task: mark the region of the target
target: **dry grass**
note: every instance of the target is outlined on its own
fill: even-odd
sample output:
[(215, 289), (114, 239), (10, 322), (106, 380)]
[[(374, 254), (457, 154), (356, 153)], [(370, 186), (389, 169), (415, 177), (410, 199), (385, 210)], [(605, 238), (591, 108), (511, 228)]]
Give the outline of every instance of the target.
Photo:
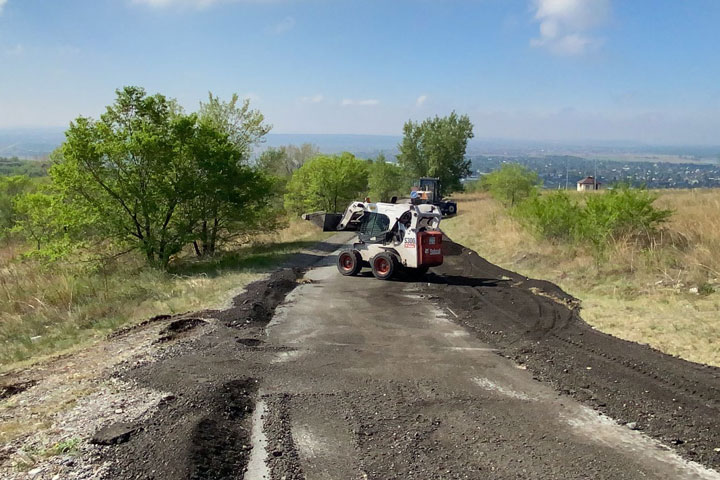
[(103, 266), (79, 262), (45, 265), (40, 262), (20, 259), (21, 246), (8, 244), (0, 255), (0, 372), (15, 367), (21, 362), (70, 349), (102, 337), (118, 327), (159, 314), (171, 314), (207, 308), (222, 303), (230, 293), (252, 281), (288, 256), (322, 237), (308, 222), (291, 222), (288, 228), (274, 235), (256, 238), (248, 245), (209, 261), (196, 261), (185, 259), (168, 272), (147, 267), (139, 256), (128, 255)]
[[(662, 237), (648, 249), (642, 250), (631, 244), (616, 244), (605, 261), (599, 262), (588, 252), (577, 246), (551, 243), (534, 237), (508, 214), (507, 210), (485, 194), (458, 195), (460, 215), (443, 223), (443, 228), (451, 238), (473, 249), (490, 260), (506, 268), (554, 282), (583, 301), (583, 318), (599, 329), (621, 338), (649, 344), (663, 351), (697, 362), (720, 365), (720, 293), (710, 293), (720, 289), (720, 190), (667, 190), (658, 192), (657, 206), (675, 211)], [(707, 295), (697, 294), (695, 288)]]

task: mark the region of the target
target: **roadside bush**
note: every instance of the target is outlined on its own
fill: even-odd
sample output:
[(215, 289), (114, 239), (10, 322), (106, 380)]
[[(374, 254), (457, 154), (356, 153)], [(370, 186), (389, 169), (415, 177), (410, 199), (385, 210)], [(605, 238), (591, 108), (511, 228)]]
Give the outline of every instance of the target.
[(656, 208), (653, 204), (657, 196), (647, 191), (622, 187), (600, 194), (587, 195), (584, 204), (574, 200), (567, 192), (555, 192), (525, 200), (513, 210), (514, 215), (527, 227), (541, 237), (553, 241), (565, 241), (590, 246), (596, 255), (601, 255), (610, 244), (628, 240), (645, 248), (653, 241), (661, 225), (669, 219), (673, 211)]
[(610, 243), (626, 240), (647, 245), (652, 241), (661, 224), (667, 221), (672, 214), (671, 210), (658, 209), (653, 204), (657, 196), (645, 190), (623, 187), (598, 195), (589, 195), (578, 221), (577, 234), (582, 241), (591, 245), (597, 250), (604, 250)]
[(541, 237), (555, 241), (569, 241), (575, 239), (582, 210), (579, 204), (565, 192), (554, 192), (547, 195), (530, 198), (516, 207), (514, 211), (515, 216), (535, 233)]

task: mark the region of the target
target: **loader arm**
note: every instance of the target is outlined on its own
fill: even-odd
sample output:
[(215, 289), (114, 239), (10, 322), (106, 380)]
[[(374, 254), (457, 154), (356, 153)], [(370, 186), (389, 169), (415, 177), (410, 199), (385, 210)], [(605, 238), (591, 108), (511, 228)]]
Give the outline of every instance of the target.
[(341, 218), (337, 228), (338, 231), (347, 230), (357, 230), (357, 226), (361, 220), (365, 212), (365, 205), (360, 202), (354, 202), (350, 204)]

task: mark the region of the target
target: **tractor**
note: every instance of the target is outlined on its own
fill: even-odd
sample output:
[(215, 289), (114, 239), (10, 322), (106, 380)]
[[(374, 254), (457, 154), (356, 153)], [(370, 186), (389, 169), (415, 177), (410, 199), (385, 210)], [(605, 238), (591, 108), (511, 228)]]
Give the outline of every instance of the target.
[(419, 181), (419, 185), (414, 186), (411, 195), (411, 201), (420, 204), (431, 204), (437, 207), (444, 216), (451, 216), (457, 214), (457, 204), (451, 201), (447, 201), (443, 199), (440, 180), (438, 178), (422, 177)]

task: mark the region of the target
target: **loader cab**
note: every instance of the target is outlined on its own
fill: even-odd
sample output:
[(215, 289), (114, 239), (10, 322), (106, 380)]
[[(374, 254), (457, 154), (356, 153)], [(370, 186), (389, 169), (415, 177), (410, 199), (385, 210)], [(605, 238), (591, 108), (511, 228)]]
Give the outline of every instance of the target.
[(364, 212), (358, 228), (358, 232), (362, 240), (367, 241), (371, 238), (376, 237), (382, 233), (388, 231), (390, 227), (390, 218), (385, 214), (373, 212)]

